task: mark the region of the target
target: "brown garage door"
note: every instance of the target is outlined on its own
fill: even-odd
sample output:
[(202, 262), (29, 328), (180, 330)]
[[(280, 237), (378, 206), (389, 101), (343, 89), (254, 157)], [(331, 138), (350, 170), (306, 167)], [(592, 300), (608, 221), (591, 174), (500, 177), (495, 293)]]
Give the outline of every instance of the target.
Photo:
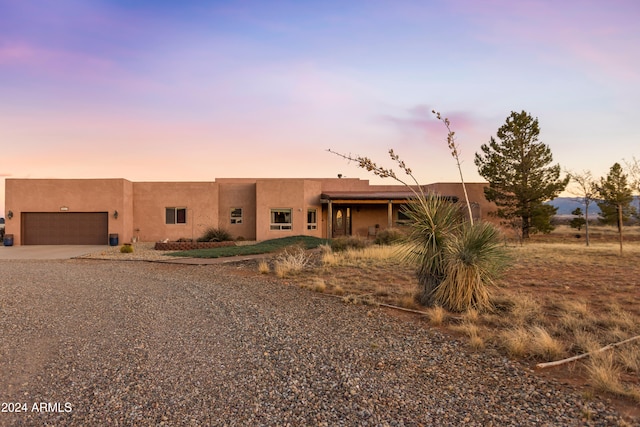
[(21, 218), (22, 245), (97, 245), (108, 244), (108, 212), (93, 212), (89, 213), (79, 212), (38, 212), (36, 213), (22, 213)]

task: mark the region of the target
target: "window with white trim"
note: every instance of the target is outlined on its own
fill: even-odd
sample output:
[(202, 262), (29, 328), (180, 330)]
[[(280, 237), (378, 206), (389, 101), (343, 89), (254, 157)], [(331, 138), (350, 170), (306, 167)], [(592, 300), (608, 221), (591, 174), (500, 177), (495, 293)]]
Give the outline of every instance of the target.
[(230, 216), (230, 220), (231, 224), (242, 224), (243, 222), (243, 212), (242, 208), (231, 208)]
[(183, 207), (167, 207), (165, 210), (166, 220), (166, 224), (186, 224), (187, 212), (187, 208)]
[(292, 209), (288, 208), (289, 209), (270, 209), (270, 230), (292, 230)]
[(317, 209), (308, 209), (307, 212), (307, 229), (309, 230), (313, 230), (317, 229)]

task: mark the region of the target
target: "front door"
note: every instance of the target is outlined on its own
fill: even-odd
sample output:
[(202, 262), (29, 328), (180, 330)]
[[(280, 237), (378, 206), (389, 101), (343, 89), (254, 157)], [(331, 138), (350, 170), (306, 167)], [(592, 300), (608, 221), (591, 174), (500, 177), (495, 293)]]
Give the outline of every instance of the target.
[(334, 210), (333, 217), (333, 238), (343, 236), (350, 235), (351, 230), (350, 223), (350, 208), (346, 207), (338, 207)]

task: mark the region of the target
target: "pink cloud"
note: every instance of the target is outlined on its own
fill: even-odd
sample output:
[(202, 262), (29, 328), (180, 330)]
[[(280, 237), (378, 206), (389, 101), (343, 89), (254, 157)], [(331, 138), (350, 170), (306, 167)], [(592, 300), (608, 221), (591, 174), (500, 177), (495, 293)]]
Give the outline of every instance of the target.
[[(433, 112), (434, 108), (424, 105), (417, 105), (407, 110), (407, 117), (400, 117), (389, 115), (382, 116), (378, 119), (384, 123), (390, 123), (396, 126), (403, 132), (411, 132), (420, 131), (432, 136), (439, 136), (446, 135), (446, 127), (436, 116)], [(475, 131), (478, 127), (478, 122), (470, 113), (461, 111), (447, 112), (440, 111), (442, 118), (449, 118), (451, 129), (455, 132)]]

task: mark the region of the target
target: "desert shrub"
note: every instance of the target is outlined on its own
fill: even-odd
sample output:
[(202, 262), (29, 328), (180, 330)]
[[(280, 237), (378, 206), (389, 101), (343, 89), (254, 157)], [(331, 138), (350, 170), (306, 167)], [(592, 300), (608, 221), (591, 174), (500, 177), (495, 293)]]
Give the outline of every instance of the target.
[(444, 277), (438, 286), (433, 291), (432, 298), (436, 304), (440, 304), (452, 311), (464, 311), (472, 308), (481, 311), (485, 311), (491, 308), (489, 290), (492, 285), (506, 263), (506, 254), (501, 243), (501, 239), (497, 229), (489, 223), (478, 223), (472, 226), (466, 224), (460, 232), (449, 238), (444, 249)]
[(223, 228), (208, 227), (205, 231), (202, 236), (197, 239), (198, 242), (215, 242), (232, 241), (233, 239), (231, 235), (228, 231)]
[(185, 242), (189, 243), (193, 242), (193, 239), (189, 238), (182, 237), (178, 239), (177, 238), (176, 242)]
[(386, 229), (381, 231), (377, 233), (374, 243), (380, 245), (389, 245), (400, 241), (404, 238), (404, 234), (400, 231), (394, 228)]
[(134, 251), (134, 249), (132, 245), (130, 244), (125, 244), (120, 248), (120, 252), (123, 253), (133, 253)]
[(367, 246), (367, 242), (364, 239), (352, 236), (348, 237), (342, 237), (331, 240), (330, 244), (332, 250), (336, 252), (343, 251), (350, 249), (361, 249)]
[(274, 270), (278, 276), (282, 278), (287, 276), (287, 274), (294, 272), (299, 272), (311, 263), (311, 257), (301, 245), (296, 245), (285, 248), (277, 257), (274, 262)]

